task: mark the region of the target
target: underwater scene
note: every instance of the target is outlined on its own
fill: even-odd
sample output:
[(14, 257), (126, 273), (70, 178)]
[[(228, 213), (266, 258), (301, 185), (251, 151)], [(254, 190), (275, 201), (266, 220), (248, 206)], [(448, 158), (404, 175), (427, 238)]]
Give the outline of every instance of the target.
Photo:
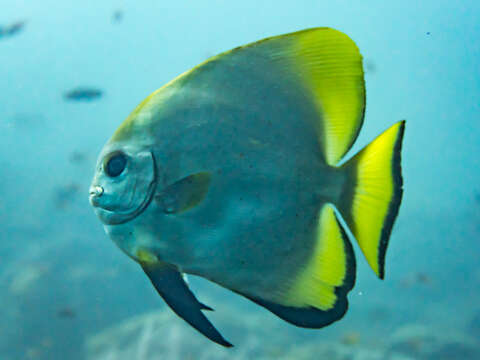
[(0, 306), (0, 360), (153, 360), (157, 359), (402, 360), (480, 359), (480, 1), (270, 1), (44, 0), (0, 0)]

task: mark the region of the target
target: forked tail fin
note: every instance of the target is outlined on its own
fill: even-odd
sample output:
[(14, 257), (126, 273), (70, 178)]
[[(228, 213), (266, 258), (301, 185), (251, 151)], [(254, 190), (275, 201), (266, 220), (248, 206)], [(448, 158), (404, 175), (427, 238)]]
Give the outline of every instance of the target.
[(356, 155), (342, 166), (343, 170), (347, 172), (347, 180), (341, 198), (337, 206), (357, 241), (369, 264), (379, 278), (384, 279), (384, 265), (386, 252), (391, 231), (398, 212), (402, 196), (401, 151), (402, 140), (406, 121), (400, 121), (385, 131)]

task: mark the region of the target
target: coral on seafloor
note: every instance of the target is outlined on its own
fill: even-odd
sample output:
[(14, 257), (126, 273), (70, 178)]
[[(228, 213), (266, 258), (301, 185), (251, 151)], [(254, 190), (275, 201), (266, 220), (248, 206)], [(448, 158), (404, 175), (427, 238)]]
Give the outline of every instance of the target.
[(462, 359), (467, 360), (480, 359), (480, 347), (477, 339), (466, 334), (457, 331), (447, 327), (434, 326), (430, 326), (415, 324), (410, 324), (402, 327), (396, 330), (392, 335), (390, 339), (390, 346), (387, 353), (398, 353), (406, 355), (418, 360), (457, 360)]
[(211, 342), (199, 334), (172, 313), (167, 307), (162, 310), (135, 317), (89, 337), (86, 344), (87, 360), (155, 360), (159, 359), (204, 360), (216, 360), (227, 359), (231, 360), (252, 359), (304, 360), (317, 359), (340, 360), (427, 360), (480, 359), (480, 349), (467, 335), (415, 324), (404, 326), (396, 330), (381, 343), (374, 345), (359, 341), (352, 342), (319, 340), (319, 337), (306, 338), (302, 341), (293, 341), (288, 332), (278, 331), (278, 322), (272, 317), (265, 317), (253, 314), (244, 314), (240, 317), (221, 317), (212, 313), (208, 313), (216, 325), (228, 339), (234, 339), (237, 346), (227, 349)]
[[(226, 329), (225, 334), (235, 334), (235, 338), (242, 342), (241, 346), (227, 349), (211, 342), (199, 334), (171, 312), (168, 308), (164, 310), (146, 314), (129, 319), (109, 329), (88, 338), (86, 345), (87, 360), (125, 360), (182, 359), (186, 360), (193, 359), (197, 360), (244, 359), (255, 358), (260, 359), (265, 348), (262, 349), (261, 336), (267, 337), (266, 331), (259, 330), (251, 333), (245, 332), (243, 337), (239, 331), (220, 319), (215, 319), (216, 325), (220, 328)], [(255, 323), (255, 319), (242, 315), (242, 321), (249, 321), (251, 325)], [(266, 328), (257, 325), (257, 329)]]

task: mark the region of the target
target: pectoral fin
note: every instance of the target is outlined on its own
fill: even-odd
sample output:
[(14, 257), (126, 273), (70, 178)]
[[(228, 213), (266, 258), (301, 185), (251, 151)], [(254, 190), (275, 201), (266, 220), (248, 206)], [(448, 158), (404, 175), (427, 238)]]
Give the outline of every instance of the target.
[(179, 316), (205, 336), (215, 342), (226, 347), (234, 346), (226, 340), (221, 335), (204, 315), (201, 310), (212, 310), (211, 308), (199, 302), (190, 290), (182, 277), (181, 273), (173, 266), (156, 263), (141, 263), (142, 268), (159, 294), (173, 311)]
[(166, 214), (176, 214), (184, 212), (198, 205), (205, 197), (208, 191), (211, 177), (210, 173), (206, 172), (202, 172), (188, 176), (168, 186), (157, 195), (155, 196), (155, 200)]

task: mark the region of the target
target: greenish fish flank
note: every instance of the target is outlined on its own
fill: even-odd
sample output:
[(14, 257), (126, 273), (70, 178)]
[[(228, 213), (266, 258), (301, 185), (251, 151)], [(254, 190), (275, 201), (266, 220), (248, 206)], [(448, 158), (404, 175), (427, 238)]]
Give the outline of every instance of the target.
[[(403, 189), (401, 170), (401, 149), (405, 120), (395, 123), (352, 158), (345, 161), (344, 157), (355, 141), (363, 123), (365, 108), (365, 88), (361, 55), (354, 42), (345, 34), (329, 28), (315, 28), (265, 39), (215, 56), (173, 80), (147, 97), (118, 128), (100, 153), (90, 191), (90, 201), (109, 236), (124, 253), (139, 264), (158, 293), (175, 313), (212, 341), (227, 347), (232, 346), (209, 321), (203, 312), (212, 308), (197, 300), (185, 281), (183, 274), (202, 276), (251, 300), (293, 325), (308, 328), (322, 328), (342, 318), (348, 307), (347, 295), (355, 284), (356, 266), (351, 240), (356, 241), (370, 266), (378, 277), (385, 278), (385, 258), (391, 231), (400, 206)], [(354, 236), (349, 238), (340, 220), (340, 215)]]

